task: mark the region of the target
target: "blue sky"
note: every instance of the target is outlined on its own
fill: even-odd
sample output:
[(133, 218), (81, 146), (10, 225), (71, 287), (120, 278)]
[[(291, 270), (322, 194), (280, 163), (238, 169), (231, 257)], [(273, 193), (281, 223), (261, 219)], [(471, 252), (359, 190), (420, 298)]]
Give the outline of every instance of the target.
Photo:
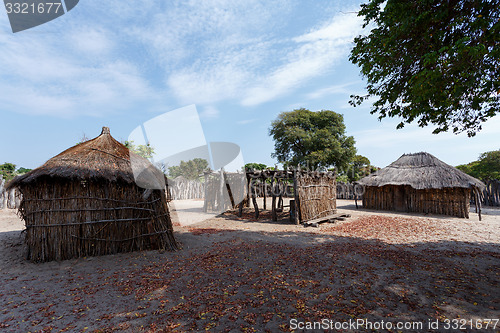
[(476, 137), (470, 139), (464, 134), (431, 134), (433, 127), (421, 129), (411, 124), (402, 130), (394, 130), (399, 119), (388, 119), (378, 122), (376, 115), (369, 115), (370, 105), (354, 108), (348, 104), (350, 94), (363, 93), (364, 83), (357, 67), (349, 63), (348, 56), (354, 37), (362, 32), (360, 19), (355, 16), (361, 2), (349, 1), (176, 1), (135, 0), (130, 2), (85, 0), (64, 16), (38, 27), (12, 34), (5, 9), (0, 11), (0, 163), (11, 162), (19, 166), (34, 168), (65, 149), (77, 143), (82, 136), (96, 137), (104, 126), (110, 127), (112, 135), (119, 140), (126, 139), (135, 127), (165, 112), (193, 104), (197, 106), (207, 141), (229, 141), (240, 145), (245, 162), (257, 162), (273, 165), (277, 162), (272, 159), (273, 141), (268, 135), (269, 124), (281, 112), (303, 107), (312, 110), (329, 109), (343, 114), (348, 134), (355, 136), (358, 153), (368, 157), (375, 166), (384, 167), (404, 153), (427, 151), (453, 166), (477, 159), (481, 152), (499, 149), (500, 116), (490, 119)]

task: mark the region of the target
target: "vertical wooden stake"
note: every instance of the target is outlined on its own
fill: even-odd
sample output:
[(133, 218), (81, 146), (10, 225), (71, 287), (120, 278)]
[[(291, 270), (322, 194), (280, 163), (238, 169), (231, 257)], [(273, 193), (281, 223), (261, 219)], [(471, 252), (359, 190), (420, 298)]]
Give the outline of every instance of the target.
[(480, 199), (479, 190), (477, 189), (475, 190), (476, 194), (476, 198), (477, 204), (479, 208), (478, 214), (479, 220), (480, 221), (482, 220), (481, 213), (481, 203)]
[(248, 173), (246, 173), (246, 177), (247, 187), (246, 185), (247, 192), (246, 196), (247, 198), (246, 203), (247, 207), (250, 207), (250, 184), (251, 178)]
[(267, 186), (266, 179), (263, 178), (262, 180), (263, 188), (263, 209), (266, 210), (266, 194)]
[(220, 170), (220, 178), (219, 195), (220, 195), (218, 204), (217, 209), (218, 207), (218, 212), (221, 213), (225, 211), (224, 189), (225, 185), (224, 178), (224, 172), (222, 167)]
[(252, 202), (254, 207), (255, 213), (255, 218), (258, 219), (259, 215), (259, 210), (256, 198), (256, 191), (255, 186), (251, 186), (253, 187), (252, 196)]
[(298, 189), (298, 178), (297, 180), (298, 174), (297, 170), (296, 168), (293, 172), (294, 195), (295, 207), (295, 222), (298, 226), (300, 223), (300, 207)]
[(274, 173), (271, 179), (271, 188), (272, 204), (272, 208), (271, 206), (272, 212), (272, 221), (277, 221), (276, 202), (276, 198), (275, 191), (276, 191), (275, 187), (277, 186), (275, 184)]
[(208, 192), (208, 173), (204, 173), (204, 202), (203, 211), (206, 212), (208, 211), (208, 199), (209, 199), (207, 194)]
[(6, 196), (5, 187), (4, 189), (5, 180), (3, 180), (3, 175), (0, 175), (0, 209), (4, 209), (6, 204), (6, 199), (5, 201)]
[(235, 202), (231, 188), (228, 180), (227, 177), (226, 173), (224, 173), (223, 176), (225, 185), (230, 201), (231, 205), (231, 209), (237, 208), (236, 207)]

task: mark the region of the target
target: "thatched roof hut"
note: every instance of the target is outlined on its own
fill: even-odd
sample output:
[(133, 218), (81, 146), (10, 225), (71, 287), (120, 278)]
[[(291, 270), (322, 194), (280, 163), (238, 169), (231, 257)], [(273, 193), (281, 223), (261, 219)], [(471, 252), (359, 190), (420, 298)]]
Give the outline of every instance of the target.
[(469, 218), (469, 212), (471, 191), (477, 195), (485, 186), (482, 182), (445, 163), (429, 153), (422, 152), (413, 154), (405, 154), (388, 166), (356, 182), (364, 186), (363, 199), (363, 208), (374, 209), (441, 214)]
[[(111, 136), (108, 128), (104, 126), (101, 135), (91, 140), (79, 144), (66, 150), (49, 160), (42, 166), (14, 179), (8, 184), (8, 188), (17, 187), (22, 195), (19, 213), (25, 222), (26, 228), (27, 258), (36, 261), (62, 260), (76, 257), (100, 255), (140, 250), (155, 249), (173, 250), (179, 248), (174, 238), (167, 202), (166, 187), (157, 190), (155, 186), (146, 189), (138, 186), (153, 182), (164, 181), (164, 175), (152, 166), (149, 161), (129, 151), (126, 147)], [(142, 165), (143, 173), (134, 177), (131, 160), (137, 165)]]

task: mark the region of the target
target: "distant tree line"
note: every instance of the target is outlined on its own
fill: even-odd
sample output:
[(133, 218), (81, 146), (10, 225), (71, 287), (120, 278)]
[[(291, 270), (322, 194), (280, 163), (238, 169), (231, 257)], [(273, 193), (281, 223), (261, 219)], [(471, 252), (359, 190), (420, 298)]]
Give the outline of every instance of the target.
[(458, 169), (470, 175), (483, 181), (500, 180), (500, 149), (493, 151), (485, 152), (480, 155), (478, 160), (465, 164), (456, 166)]
[(22, 167), (20, 167), (16, 169), (16, 165), (12, 163), (5, 162), (5, 163), (0, 165), (0, 173), (3, 177), (3, 179), (10, 180), (14, 178), (15, 176), (24, 174), (32, 170)]
[(181, 176), (189, 180), (195, 180), (200, 179), (204, 172), (209, 170), (208, 160), (201, 158), (196, 158), (186, 161), (181, 161), (178, 166), (174, 166), (168, 167), (168, 175), (172, 178), (176, 178)]

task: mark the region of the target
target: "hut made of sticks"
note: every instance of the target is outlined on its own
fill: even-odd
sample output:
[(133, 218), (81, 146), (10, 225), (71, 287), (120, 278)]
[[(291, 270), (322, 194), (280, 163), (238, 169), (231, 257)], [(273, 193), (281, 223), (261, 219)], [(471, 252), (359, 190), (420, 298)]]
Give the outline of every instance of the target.
[(179, 247), (174, 238), (166, 194), (167, 188), (159, 189), (146, 189), (136, 185), (143, 183), (132, 170), (131, 157), (136, 164), (141, 162), (144, 172), (138, 177), (145, 176), (161, 179), (165, 185), (164, 175), (148, 161), (132, 152), (112, 137), (108, 128), (104, 126), (101, 135), (93, 139), (76, 145), (64, 151), (36, 169), (14, 179), (8, 184), (8, 188), (18, 188), (22, 196), (18, 214), (25, 220), (26, 232), (27, 258), (34, 261), (62, 260), (77, 257), (102, 255), (123, 252), (154, 249), (174, 250)]
[[(259, 208), (256, 198), (263, 196), (263, 209), (266, 210), (266, 195), (271, 196), (271, 214), (273, 222), (278, 220), (278, 213), (283, 212), (285, 207), (289, 208), (290, 220), (297, 224), (309, 222), (316, 219), (330, 217), (336, 213), (336, 176), (334, 172), (324, 172), (295, 169), (253, 170), (246, 170), (246, 180), (241, 178), (241, 174), (232, 174), (238, 176), (232, 184), (244, 181), (240, 186), (227, 186), (229, 197), (247, 198), (240, 202), (238, 215), (242, 216), (243, 205), (249, 206), (251, 200), (255, 211), (255, 219), (259, 218)], [(205, 200), (205, 207), (212, 207), (214, 201), (213, 196)], [(289, 201), (289, 205), (284, 205), (283, 197), (294, 198)], [(241, 191), (228, 190), (235, 187)], [(218, 188), (224, 189), (223, 182)], [(234, 202), (231, 198), (234, 207)]]
[(476, 198), (475, 202), (480, 205), (478, 197), (485, 185), (480, 181), (445, 163), (429, 153), (422, 152), (413, 154), (405, 154), (388, 166), (356, 182), (363, 187), (363, 207), (371, 209), (439, 214), (469, 218), (471, 192), (475, 194)]

